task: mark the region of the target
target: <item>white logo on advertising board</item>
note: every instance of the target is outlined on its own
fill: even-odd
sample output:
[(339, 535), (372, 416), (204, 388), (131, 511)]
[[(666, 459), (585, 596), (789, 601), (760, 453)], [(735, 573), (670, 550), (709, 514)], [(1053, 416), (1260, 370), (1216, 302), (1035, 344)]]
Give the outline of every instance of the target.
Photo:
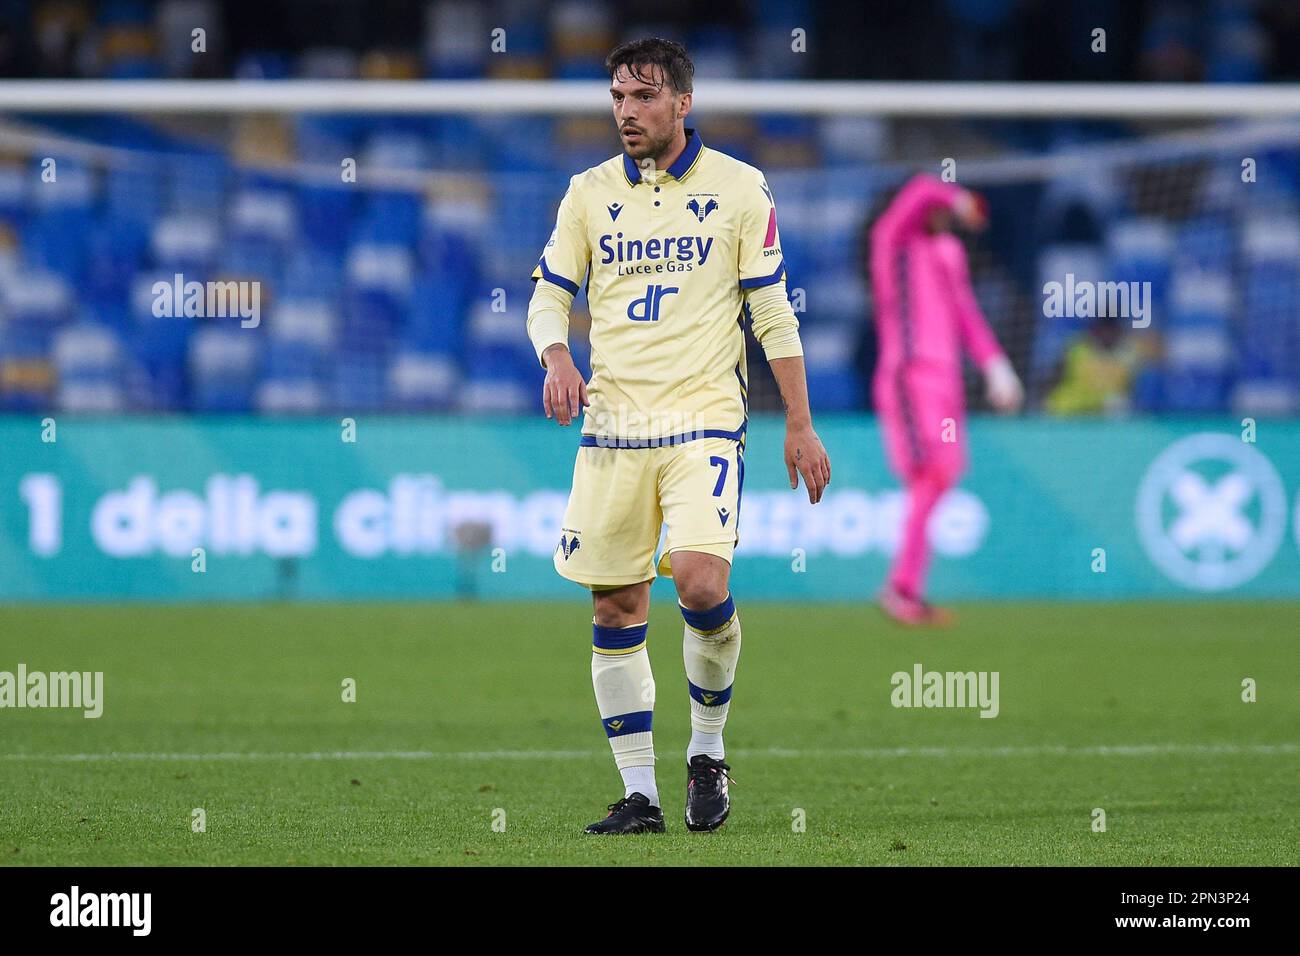
[(1286, 529), (1286, 496), (1277, 470), (1262, 453), (1232, 436), (1203, 432), (1176, 441), (1157, 456), (1141, 482), (1136, 499), (1136, 522), (1141, 543), (1154, 564), (1170, 579), (1192, 590), (1215, 591), (1233, 588), (1253, 579), (1274, 557)]

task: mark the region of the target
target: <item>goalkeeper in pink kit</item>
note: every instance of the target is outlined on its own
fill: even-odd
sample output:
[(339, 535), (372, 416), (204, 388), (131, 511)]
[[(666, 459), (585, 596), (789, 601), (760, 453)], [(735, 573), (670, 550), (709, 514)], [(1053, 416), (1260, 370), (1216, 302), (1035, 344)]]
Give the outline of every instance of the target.
[(988, 223), (983, 201), (974, 193), (924, 173), (909, 180), (870, 229), (870, 270), (874, 295), (879, 355), (873, 381), (873, 396), (891, 466), (907, 487), (908, 501), (899, 547), (879, 600), (886, 614), (905, 624), (945, 624), (949, 616), (931, 606), (924, 598), (929, 549), (926, 533), (928, 519), (944, 493), (956, 483), (966, 465), (962, 352), (968, 353), (984, 374), (989, 402), (1001, 413), (1016, 411), (1024, 397), (1020, 382), (982, 315), (971, 288), (964, 247), (951, 230), (955, 223), (977, 231)]

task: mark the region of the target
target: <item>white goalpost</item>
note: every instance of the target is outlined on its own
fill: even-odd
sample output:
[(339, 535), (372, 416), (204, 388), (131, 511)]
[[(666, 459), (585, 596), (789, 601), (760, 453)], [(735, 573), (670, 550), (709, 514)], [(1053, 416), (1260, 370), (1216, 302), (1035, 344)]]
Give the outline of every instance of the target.
[[(736, 81), (699, 79), (695, 89), (700, 101), (714, 114), (765, 112), (829, 116), (845, 115), (968, 118), (1001, 116), (1172, 119), (1251, 117), (1300, 117), (1300, 84), (1240, 85), (1033, 83), (947, 83), (819, 81)], [(354, 113), (584, 114), (602, 110), (607, 97), (606, 84), (590, 81), (520, 80), (426, 81), (226, 81), (108, 81), (0, 81), (0, 111), (87, 113), (138, 112), (228, 113), (235, 112)]]

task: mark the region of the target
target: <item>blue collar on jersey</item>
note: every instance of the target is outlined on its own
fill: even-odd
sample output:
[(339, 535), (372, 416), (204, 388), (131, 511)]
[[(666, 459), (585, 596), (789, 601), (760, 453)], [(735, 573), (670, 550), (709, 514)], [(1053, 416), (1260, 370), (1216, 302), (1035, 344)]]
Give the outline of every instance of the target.
[[(691, 171), (699, 157), (703, 147), (702, 139), (694, 128), (685, 128), (686, 144), (682, 153), (668, 168), (667, 173), (679, 182)], [(630, 185), (635, 186), (641, 181), (640, 168), (632, 158), (625, 153), (623, 153), (623, 164), (625, 175)]]

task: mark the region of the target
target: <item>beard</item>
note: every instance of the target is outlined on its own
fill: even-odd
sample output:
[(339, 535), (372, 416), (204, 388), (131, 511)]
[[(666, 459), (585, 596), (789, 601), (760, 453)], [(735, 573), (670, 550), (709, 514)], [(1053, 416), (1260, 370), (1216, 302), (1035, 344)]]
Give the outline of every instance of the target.
[(640, 134), (640, 140), (636, 145), (631, 145), (623, 141), (624, 151), (633, 160), (639, 162), (645, 158), (663, 155), (672, 145), (674, 132), (672, 128), (658, 137), (653, 136), (650, 131), (638, 126)]

